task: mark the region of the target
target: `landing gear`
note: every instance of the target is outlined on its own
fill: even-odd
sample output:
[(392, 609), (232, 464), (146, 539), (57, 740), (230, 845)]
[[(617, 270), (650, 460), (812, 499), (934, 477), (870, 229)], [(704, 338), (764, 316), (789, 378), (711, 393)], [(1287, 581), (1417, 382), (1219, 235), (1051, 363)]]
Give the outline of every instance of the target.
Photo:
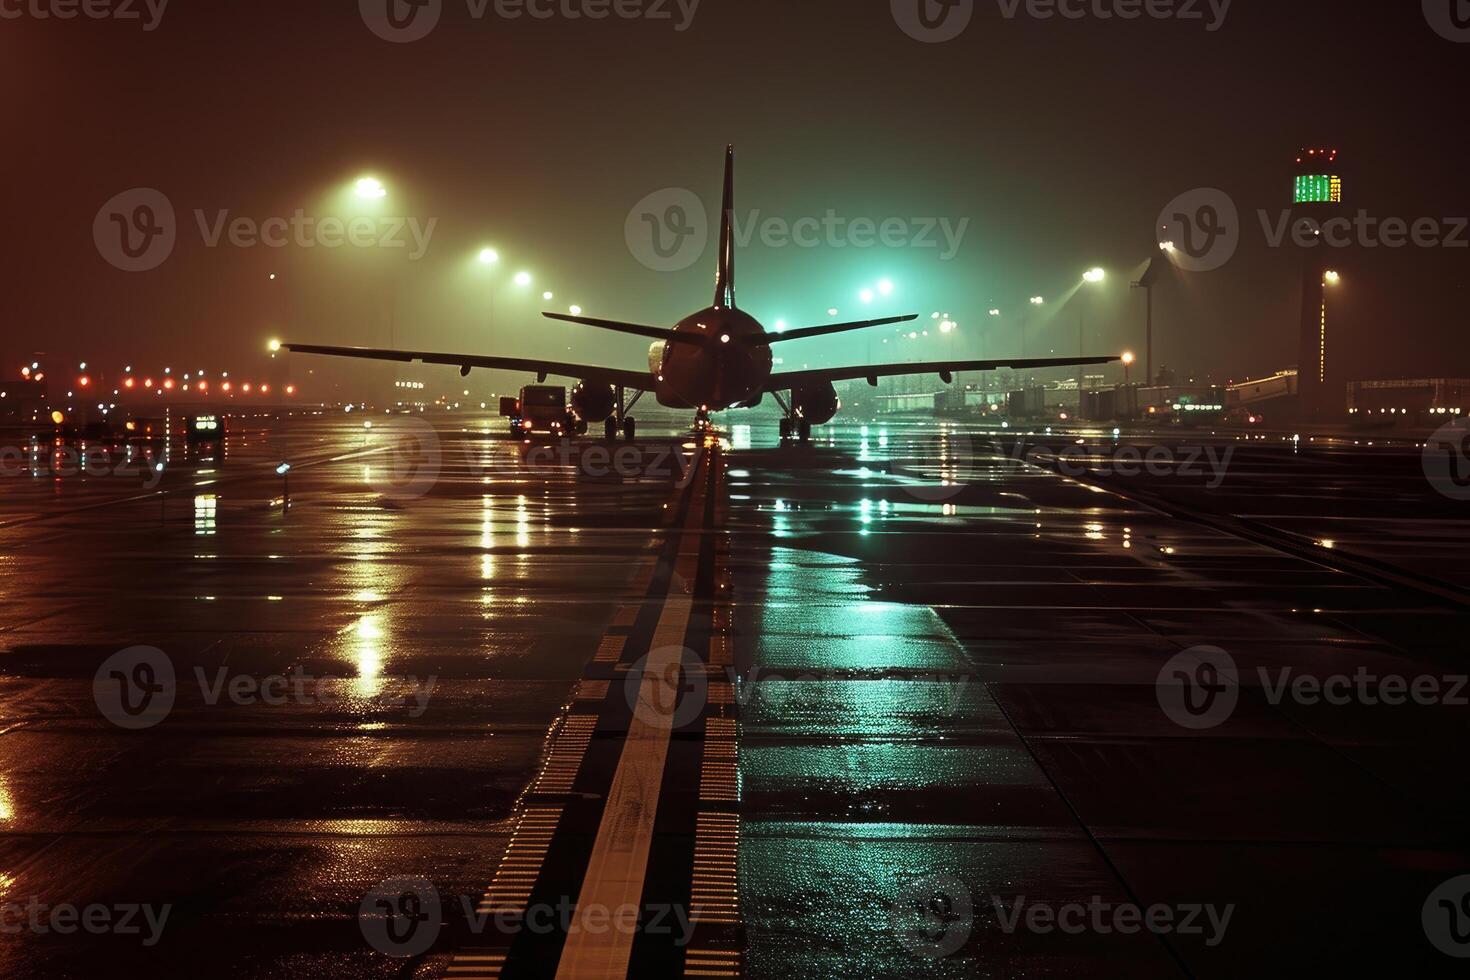
[(812, 432), (812, 422), (797, 416), (790, 403), (781, 397), (780, 393), (773, 393), (778, 403), (787, 414), (780, 421), (779, 429), (780, 435), (780, 443), (783, 447), (794, 443), (805, 446), (811, 444)]
[(801, 445), (809, 445), (812, 437), (812, 426), (810, 422), (802, 419), (794, 418), (782, 418), (780, 422), (780, 440), (782, 445), (787, 445), (794, 442)]
[(616, 441), (620, 432), (629, 443), (636, 439), (636, 420), (627, 415), (644, 393), (638, 390), (630, 401), (624, 404), (625, 389), (618, 385), (616, 392), (614, 413), (605, 420), (605, 440)]

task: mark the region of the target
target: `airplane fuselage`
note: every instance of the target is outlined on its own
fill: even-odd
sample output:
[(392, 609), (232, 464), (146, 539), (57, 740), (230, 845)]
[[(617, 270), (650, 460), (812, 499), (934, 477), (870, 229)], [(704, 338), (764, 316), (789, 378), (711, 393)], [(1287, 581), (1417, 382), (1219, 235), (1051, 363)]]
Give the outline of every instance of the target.
[(655, 375), (657, 400), (662, 406), (707, 411), (720, 411), (758, 401), (771, 375), (773, 358), (769, 344), (750, 343), (750, 339), (764, 335), (763, 328), (755, 318), (736, 308), (710, 307), (683, 319), (672, 329), (675, 334), (699, 338), (699, 342), (659, 341), (650, 349), (650, 368)]

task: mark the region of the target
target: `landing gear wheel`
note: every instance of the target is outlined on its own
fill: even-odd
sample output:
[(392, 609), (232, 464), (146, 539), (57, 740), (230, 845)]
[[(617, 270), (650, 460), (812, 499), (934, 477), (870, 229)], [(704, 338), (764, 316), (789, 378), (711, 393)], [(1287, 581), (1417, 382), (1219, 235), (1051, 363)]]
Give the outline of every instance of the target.
[(804, 445), (810, 444), (812, 435), (812, 425), (809, 421), (801, 420), (797, 422), (797, 438), (799, 443)]
[(618, 435), (619, 425), (618, 421), (615, 417), (609, 416), (604, 423), (606, 441), (616, 441)]
[(784, 445), (791, 441), (792, 435), (792, 420), (783, 417), (779, 422), (779, 433), (780, 443)]
[(636, 433), (636, 420), (630, 417), (623, 421), (623, 429), (625, 440), (629, 442), (635, 441)]

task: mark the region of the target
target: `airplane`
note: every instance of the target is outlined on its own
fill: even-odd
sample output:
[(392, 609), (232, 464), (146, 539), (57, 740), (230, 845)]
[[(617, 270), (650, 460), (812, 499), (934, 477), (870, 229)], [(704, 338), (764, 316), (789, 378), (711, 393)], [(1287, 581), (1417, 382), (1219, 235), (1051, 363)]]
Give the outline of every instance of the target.
[(737, 307), (735, 287), (734, 184), (734, 147), (726, 150), (722, 213), (713, 304), (680, 320), (673, 328), (546, 312), (543, 317), (652, 339), (647, 371), (501, 356), (282, 343), (282, 349), (298, 353), (457, 366), (465, 377), (474, 367), (534, 373), (541, 384), (551, 375), (578, 380), (569, 400), (574, 413), (588, 423), (604, 422), (606, 439), (635, 438), (636, 423), (629, 413), (644, 394), (652, 392), (660, 406), (696, 411), (695, 428), (708, 428), (709, 413), (756, 406), (770, 393), (784, 412), (780, 427), (781, 441), (810, 442), (813, 426), (829, 423), (842, 407), (833, 383), (864, 378), (875, 388), (880, 377), (936, 374), (948, 385), (957, 371), (991, 371), (999, 368), (1030, 369), (1103, 364), (1119, 360), (1116, 356), (936, 361), (773, 372), (773, 345), (914, 320), (915, 314), (767, 332), (755, 318)]

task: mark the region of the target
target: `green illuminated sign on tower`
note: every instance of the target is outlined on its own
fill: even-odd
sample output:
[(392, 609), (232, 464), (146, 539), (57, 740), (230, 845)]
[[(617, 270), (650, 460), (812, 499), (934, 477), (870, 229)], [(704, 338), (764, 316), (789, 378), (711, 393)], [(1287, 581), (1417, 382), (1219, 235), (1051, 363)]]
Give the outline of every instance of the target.
[(1334, 175), (1310, 174), (1295, 177), (1295, 203), (1342, 203), (1342, 179), (1338, 176)]

